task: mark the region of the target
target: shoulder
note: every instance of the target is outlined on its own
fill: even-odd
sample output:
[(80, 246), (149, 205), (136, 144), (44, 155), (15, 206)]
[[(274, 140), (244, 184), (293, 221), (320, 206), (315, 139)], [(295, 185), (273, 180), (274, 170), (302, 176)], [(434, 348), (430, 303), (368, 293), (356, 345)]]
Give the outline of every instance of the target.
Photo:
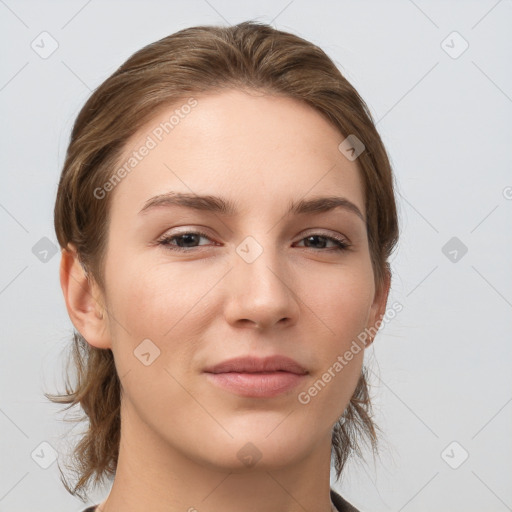
[(330, 491), (331, 495), (331, 499), (333, 503), (336, 507), (339, 512), (361, 512), (357, 509), (332, 489)]

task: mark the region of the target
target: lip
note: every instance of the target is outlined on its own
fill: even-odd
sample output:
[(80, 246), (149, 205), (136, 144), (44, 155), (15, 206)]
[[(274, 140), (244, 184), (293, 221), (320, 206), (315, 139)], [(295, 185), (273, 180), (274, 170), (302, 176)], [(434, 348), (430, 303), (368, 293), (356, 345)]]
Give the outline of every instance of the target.
[(276, 396), (292, 389), (301, 383), (309, 372), (296, 361), (286, 356), (272, 356), (264, 358), (258, 358), (251, 356), (230, 359), (205, 369), (204, 372), (211, 383), (226, 390), (241, 396), (259, 398), (267, 398)]
[(218, 374), (218, 373), (237, 372), (250, 373), (283, 371), (300, 375), (308, 373), (306, 369), (293, 359), (286, 356), (276, 355), (263, 358), (251, 356), (243, 356), (230, 359), (204, 369), (203, 372)]

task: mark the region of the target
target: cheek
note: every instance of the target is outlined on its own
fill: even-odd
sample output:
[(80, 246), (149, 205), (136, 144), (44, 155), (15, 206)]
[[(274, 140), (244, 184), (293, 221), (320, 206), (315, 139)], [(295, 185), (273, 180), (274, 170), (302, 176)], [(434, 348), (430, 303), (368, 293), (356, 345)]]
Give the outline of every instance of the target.
[(138, 263), (135, 259), (118, 265), (111, 275), (110, 284), (113, 308), (119, 321), (123, 321), (132, 329), (128, 329), (132, 335), (154, 336), (160, 338), (175, 325), (200, 298), (204, 291), (204, 287), (186, 271), (168, 266), (148, 266), (146, 261)]
[[(166, 422), (172, 411), (190, 409), (190, 397), (180, 384), (186, 381), (196, 345), (198, 323), (193, 321), (196, 311), (193, 307), (204, 293), (204, 289), (185, 272), (173, 273), (169, 265), (166, 269), (147, 266), (130, 261), (125, 264), (120, 263), (110, 274), (110, 296), (115, 320), (111, 322), (113, 350), (117, 372), (121, 377), (126, 399), (141, 417), (152, 417), (155, 422)], [(192, 410), (191, 417), (200, 416), (200, 411)], [(168, 428), (168, 424), (160, 424), (162, 428)], [(154, 414), (157, 409), (161, 409), (161, 414)]]
[(181, 265), (148, 264), (133, 259), (125, 262), (119, 261), (115, 269), (112, 266), (109, 283), (111, 310), (115, 319), (111, 324), (113, 351), (119, 365), (119, 373), (124, 374), (131, 369), (140, 366), (140, 362), (133, 356), (146, 347), (153, 358), (153, 352), (157, 355), (154, 366), (171, 369), (177, 378), (184, 377), (191, 365), (205, 326), (206, 317), (212, 315), (213, 306), (209, 306), (205, 292), (214, 286), (219, 279), (218, 272), (210, 272), (203, 277), (199, 277), (196, 272)]
[[(369, 258), (362, 258), (357, 264), (341, 266), (337, 269), (324, 269), (311, 280), (311, 274), (300, 281), (304, 302), (310, 307), (303, 310), (320, 322), (321, 328), (317, 329), (318, 334), (315, 350), (319, 363), (310, 381), (299, 399), (299, 403), (312, 406), (316, 414), (326, 414), (333, 422), (349, 402), (358, 381), (364, 356), (364, 347), (360, 337), (367, 327), (374, 291), (373, 275)], [(306, 293), (305, 285), (312, 282), (319, 284)]]
[(371, 303), (372, 281), (366, 278), (364, 274), (352, 274), (332, 281), (323, 294), (316, 294), (318, 316), (326, 328), (316, 347), (319, 363), (307, 385), (298, 397), (299, 406), (327, 425), (332, 425), (347, 407), (359, 380), (364, 357), (364, 346), (359, 337), (364, 331), (368, 320)]
[[(311, 303), (311, 310), (323, 321), (328, 333), (337, 340), (338, 348), (340, 343), (344, 345), (349, 342), (365, 329), (369, 316), (374, 294), (373, 274), (370, 267), (362, 264), (358, 266), (345, 267), (336, 272), (330, 271), (323, 279), (324, 285), (316, 287), (310, 292), (306, 294), (306, 304)], [(318, 283), (323, 281), (318, 279)]]

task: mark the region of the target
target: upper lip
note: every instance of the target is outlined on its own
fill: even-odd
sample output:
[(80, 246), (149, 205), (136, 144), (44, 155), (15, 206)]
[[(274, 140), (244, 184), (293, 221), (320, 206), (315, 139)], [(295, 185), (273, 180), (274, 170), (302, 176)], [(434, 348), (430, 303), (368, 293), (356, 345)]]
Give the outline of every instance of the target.
[(296, 361), (286, 356), (277, 355), (263, 358), (251, 356), (238, 357), (227, 360), (215, 365), (205, 368), (203, 372), (212, 373), (225, 373), (229, 372), (246, 373), (271, 372), (274, 371), (284, 371), (297, 374), (307, 374), (307, 370)]

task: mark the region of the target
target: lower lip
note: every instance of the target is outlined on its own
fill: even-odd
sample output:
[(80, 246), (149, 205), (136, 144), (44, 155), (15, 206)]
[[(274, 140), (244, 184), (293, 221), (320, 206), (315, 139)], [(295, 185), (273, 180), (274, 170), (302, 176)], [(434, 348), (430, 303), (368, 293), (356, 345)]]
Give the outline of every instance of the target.
[(301, 375), (283, 371), (275, 371), (277, 372), (247, 373), (228, 372), (226, 373), (207, 373), (207, 378), (214, 384), (218, 386), (241, 396), (264, 398), (273, 397), (290, 390), (297, 386), (303, 381), (305, 374)]

